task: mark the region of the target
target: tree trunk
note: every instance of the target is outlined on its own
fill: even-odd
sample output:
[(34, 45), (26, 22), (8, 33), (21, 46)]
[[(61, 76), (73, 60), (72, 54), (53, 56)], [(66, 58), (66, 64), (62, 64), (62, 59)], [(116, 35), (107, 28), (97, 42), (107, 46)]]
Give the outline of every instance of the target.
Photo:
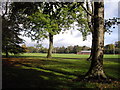
[(8, 51), (6, 46), (6, 52), (5, 50), (6, 56), (7, 58), (9, 56)]
[(53, 36), (50, 32), (49, 35), (49, 47), (48, 51), (47, 58), (52, 58), (52, 54), (53, 46)]
[(94, 46), (93, 48), (94, 44), (93, 41), (94, 43), (93, 34), (92, 35), (92, 44), (91, 49), (91, 53), (89, 58), (87, 58), (87, 61), (91, 61), (92, 59), (93, 53), (94, 51), (93, 50)]
[(101, 79), (105, 79), (107, 78), (104, 72), (103, 67), (103, 57), (104, 53), (103, 55), (104, 43), (104, 2), (94, 2), (94, 30), (92, 34), (93, 34), (92, 37), (93, 41), (92, 39), (92, 49), (91, 58), (92, 62), (91, 60), (91, 65), (89, 70), (86, 74), (85, 78), (93, 79), (97, 79), (97, 80)]

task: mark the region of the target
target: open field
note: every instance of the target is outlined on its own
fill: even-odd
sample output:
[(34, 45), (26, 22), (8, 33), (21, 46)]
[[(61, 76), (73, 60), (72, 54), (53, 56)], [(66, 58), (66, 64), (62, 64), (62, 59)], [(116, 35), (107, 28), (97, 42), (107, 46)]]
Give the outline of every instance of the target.
[[(88, 58), (90, 56), (88, 55), (84, 55), (70, 54), (53, 54), (53, 57), (57, 57), (58, 59), (58, 57), (63, 58)], [(48, 55), (45, 53), (23, 53), (25, 54), (14, 55), (10, 55), (13, 56), (26, 57), (31, 57), (34, 58), (32, 57), (38, 58), (36, 57), (40, 58), (38, 57), (44, 57), (44, 58)], [(120, 58), (120, 55), (109, 54), (105, 54), (104, 57), (105, 58)]]
[(118, 59), (118, 55), (105, 55), (104, 58), (104, 68), (107, 76), (113, 79), (111, 83), (101, 83), (83, 82), (82, 82), (74, 80), (83, 75), (88, 71), (90, 64), (90, 62), (86, 61), (86, 58), (90, 57), (88, 56), (90, 55), (85, 55), (67, 54), (53, 54), (53, 58), (51, 59), (44, 58), (46, 57), (46, 54), (42, 54), (34, 53), (35, 54), (30, 53), (26, 53), (20, 55), (12, 56), (9, 58), (3, 58), (3, 88), (8, 88), (6, 87), (13, 88), (11, 87), (18, 88), (49, 88), (58, 89), (62, 89), (85, 88), (120, 88), (120, 74), (119, 70), (120, 62)]

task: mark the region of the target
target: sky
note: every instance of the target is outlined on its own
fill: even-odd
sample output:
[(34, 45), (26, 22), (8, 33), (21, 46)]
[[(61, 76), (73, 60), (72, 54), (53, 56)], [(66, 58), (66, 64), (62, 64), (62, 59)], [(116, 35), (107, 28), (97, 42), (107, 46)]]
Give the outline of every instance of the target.
[[(53, 42), (54, 42), (53, 46), (56, 47), (60, 47), (64, 46), (66, 47), (71, 45), (74, 46), (74, 45), (85, 46), (91, 47), (92, 42), (92, 38), (91, 35), (87, 36), (87, 40), (83, 41), (82, 35), (79, 31), (71, 29), (71, 30), (66, 31), (64, 34), (60, 33), (60, 34), (54, 36), (54, 38)], [(120, 1), (120, 0), (113, 0), (115, 1), (109, 0), (105, 0), (104, 8), (105, 6), (104, 15), (105, 19), (113, 18), (114, 17), (118, 17), (118, 1)], [(117, 41), (118, 41), (118, 28), (116, 25), (115, 29), (111, 28), (112, 32), (110, 35), (107, 33), (105, 33), (105, 42), (104, 40), (105, 45), (109, 44), (114, 43)], [(23, 38), (26, 42), (24, 43), (28, 46), (33, 46), (37, 44), (36, 41), (31, 41), (31, 39), (26, 37), (21, 36), (21, 38)], [(39, 43), (41, 44), (45, 47), (48, 48), (49, 43), (48, 39), (46, 39), (43, 41)]]

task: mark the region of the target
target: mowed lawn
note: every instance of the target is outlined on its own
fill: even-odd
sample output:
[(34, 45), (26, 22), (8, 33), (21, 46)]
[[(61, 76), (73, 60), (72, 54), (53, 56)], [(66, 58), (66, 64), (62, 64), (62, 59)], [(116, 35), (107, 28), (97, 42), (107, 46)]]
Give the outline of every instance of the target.
[[(86, 55), (72, 54), (53, 54), (52, 57), (56, 57), (60, 58), (58, 57), (63, 58), (88, 58), (89, 56), (90, 55)], [(44, 58), (48, 55), (45, 53), (23, 53), (25, 54), (13, 55), (10, 56), (17, 56), (21, 57), (19, 56), (24, 57), (30, 57), (34, 58), (35, 56), (35, 58), (39, 57), (37, 58), (41, 57), (45, 57)], [(104, 57), (105, 58), (120, 58), (120, 55), (109, 54), (105, 54)]]
[(112, 83), (100, 83), (84, 82), (76, 81), (77, 78), (80, 77), (85, 74), (88, 70), (90, 66), (90, 62), (85, 60), (89, 57), (89, 55), (85, 55), (67, 54), (53, 54), (53, 58), (52, 59), (48, 59), (46, 58), (46, 54), (38, 53), (23, 53), (25, 54), (17, 55), (13, 56), (12, 54), (10, 58), (3, 58), (3, 88), (49, 88), (58, 89), (62, 89), (85, 88), (119, 88), (120, 86), (119, 80), (120, 78), (120, 74), (119, 70), (120, 62), (118, 58), (120, 56), (116, 55), (104, 55), (104, 69), (108, 77), (113, 79)]

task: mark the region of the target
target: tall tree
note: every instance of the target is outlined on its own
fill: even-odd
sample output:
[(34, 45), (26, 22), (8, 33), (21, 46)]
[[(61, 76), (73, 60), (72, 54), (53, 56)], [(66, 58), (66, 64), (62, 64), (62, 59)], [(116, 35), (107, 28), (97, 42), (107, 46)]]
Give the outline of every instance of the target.
[[(96, 79), (106, 79), (107, 77), (104, 72), (103, 65), (103, 58), (104, 52), (103, 54), (104, 48), (104, 33), (107, 32), (112, 32), (109, 29), (112, 25), (117, 24), (119, 24), (119, 21), (116, 21), (120, 18), (114, 18), (110, 20), (109, 18), (109, 20), (105, 20), (105, 24), (104, 21), (104, 0), (103, 0), (99, 2), (90, 2), (92, 3), (88, 2), (86, 4), (87, 8), (86, 8), (82, 5), (81, 5), (88, 15), (87, 14), (88, 24), (90, 29), (92, 33), (92, 45), (91, 54), (89, 58), (87, 59), (90, 60), (91, 60), (91, 65), (88, 72), (87, 72), (85, 76), (90, 79), (90, 78), (93, 79), (93, 78)], [(91, 8), (89, 7), (91, 4)]]
[(7, 53), (15, 53), (13, 54), (21, 53), (25, 52), (24, 48), (23, 48), (19, 45), (23, 43), (23, 40), (19, 37), (20, 33), (20, 29), (21, 30), (19, 26), (16, 22), (16, 20), (12, 20), (11, 18), (12, 16), (11, 7), (10, 9), (11, 3), (9, 2), (5, 2), (1, 4), (4, 6), (2, 7), (5, 7), (2, 13), (2, 52), (6, 53), (6, 57), (8, 57), (9, 54)]
[(91, 57), (92, 55), (91, 60), (91, 65), (88, 72), (86, 74), (86, 78), (99, 79), (105, 79), (107, 78), (104, 72), (103, 67), (103, 57), (104, 53), (103, 55), (104, 45), (104, 31), (105, 33), (104, 24), (104, 2), (94, 2), (94, 14), (93, 21), (94, 25), (93, 23), (94, 28), (93, 26), (92, 37), (92, 52)]

